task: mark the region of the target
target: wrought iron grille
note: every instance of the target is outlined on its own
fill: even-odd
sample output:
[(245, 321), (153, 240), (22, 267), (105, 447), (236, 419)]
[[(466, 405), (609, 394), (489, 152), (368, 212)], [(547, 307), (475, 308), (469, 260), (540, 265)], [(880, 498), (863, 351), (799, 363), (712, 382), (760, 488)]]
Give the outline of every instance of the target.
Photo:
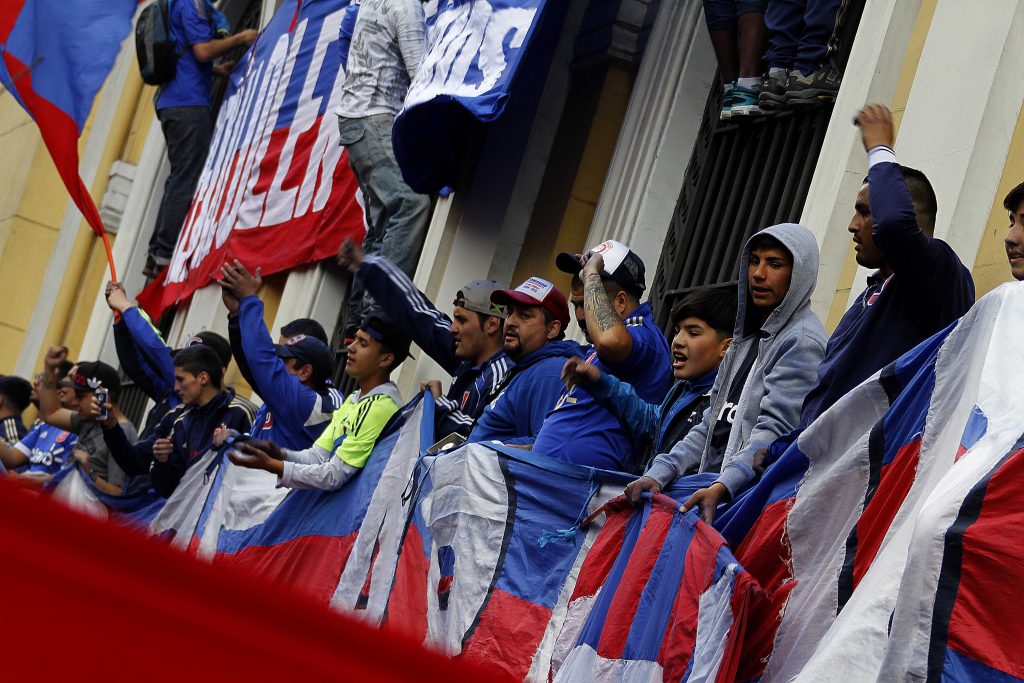
[[(736, 280), (741, 247), (754, 231), (776, 223), (797, 221), (801, 213), (832, 110), (832, 104), (786, 110), (775, 115), (737, 123), (719, 121), (720, 88), (709, 95), (698, 137), (688, 166), (651, 290), (651, 301), (660, 327), (668, 329), (671, 307), (677, 296), (693, 289)], [(864, 0), (851, 0), (843, 6), (831, 59), (837, 68), (844, 70), (864, 5)]]

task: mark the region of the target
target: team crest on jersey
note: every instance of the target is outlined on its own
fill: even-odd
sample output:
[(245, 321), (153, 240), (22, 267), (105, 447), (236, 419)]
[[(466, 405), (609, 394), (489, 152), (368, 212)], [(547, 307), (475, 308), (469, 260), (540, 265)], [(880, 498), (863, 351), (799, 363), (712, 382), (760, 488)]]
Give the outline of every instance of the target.
[(60, 443), (66, 440), (67, 438), (70, 434), (69, 432), (64, 432), (62, 431), (55, 439), (56, 443)]
[(271, 428), (273, 424), (273, 414), (268, 412), (264, 420), (263, 429), (267, 430)]
[(878, 291), (872, 294), (868, 299), (865, 306), (870, 306), (874, 304), (891, 280), (892, 276), (890, 275), (882, 284)]
[(467, 403), (470, 396), (470, 392), (467, 390), (468, 391), (464, 391), (460, 407), (460, 409), (464, 409)]

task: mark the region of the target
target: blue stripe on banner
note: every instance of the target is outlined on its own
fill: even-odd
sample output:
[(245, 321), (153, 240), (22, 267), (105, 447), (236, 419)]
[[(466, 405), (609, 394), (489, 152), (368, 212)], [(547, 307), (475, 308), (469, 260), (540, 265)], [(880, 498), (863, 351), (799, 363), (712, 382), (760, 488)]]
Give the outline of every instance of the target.
[[(608, 576), (601, 589), (601, 593), (613, 594), (617, 590), (629, 561), (632, 550), (635, 546), (642, 529), (646, 523), (650, 513), (650, 505), (645, 505), (641, 514), (634, 514), (627, 524), (620, 552)], [(611, 600), (597, 600), (577, 641), (577, 645), (589, 645), (597, 652)]]
[(984, 435), (987, 431), (988, 425), (988, 419), (979, 406), (975, 405), (965, 427), (964, 433), (961, 439), (961, 444), (964, 448), (969, 449), (975, 445)]
[(623, 659), (632, 659), (656, 661), (659, 653), (678, 593), (681, 589), (685, 558), (695, 535), (695, 516), (676, 512), (673, 516), (671, 525), (649, 579), (641, 595), (623, 654)]
[(942, 672), (942, 683), (1016, 683), (1024, 680), (1011, 675), (1007, 673), (990, 667), (952, 649), (947, 649), (945, 661)]
[[(599, 484), (593, 482), (553, 475), (529, 462), (507, 458), (507, 468), (515, 493), (515, 520), (502, 571), (496, 586), (507, 593), (548, 608), (552, 608), (582, 546), (586, 533), (575, 528), (589, 512), (589, 503)], [(541, 546), (540, 541), (546, 534), (567, 530), (566, 534)]]

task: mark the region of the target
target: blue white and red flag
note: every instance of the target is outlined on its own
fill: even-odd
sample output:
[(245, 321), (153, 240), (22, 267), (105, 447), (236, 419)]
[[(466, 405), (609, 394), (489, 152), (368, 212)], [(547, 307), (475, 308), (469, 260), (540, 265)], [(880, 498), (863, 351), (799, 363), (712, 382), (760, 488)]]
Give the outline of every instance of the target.
[(457, 182), (467, 154), (475, 154), (475, 132), (483, 124), (494, 122), (505, 112), (515, 82), (517, 95), (528, 103), (518, 114), (532, 118), (532, 107), (529, 101), (538, 99), (569, 3), (546, 0), (440, 0), (436, 12), (427, 18), (427, 48), (422, 65), (411, 85), (403, 110), (396, 118), (393, 131), (394, 152), (406, 182), (417, 192), (436, 192)]
[(61, 178), (75, 203), (94, 232), (106, 241), (103, 224), (89, 191), (79, 175), (78, 139), (91, 109), (93, 101), (114, 63), (124, 39), (130, 31), (138, 0), (79, 0), (70, 8), (64, 0), (8, 0), (0, 5), (0, 83), (34, 119)]
[(659, 494), (637, 509), (620, 496), (606, 505), (607, 522), (583, 565), (570, 602), (568, 616), (554, 649), (552, 668), (555, 681), (735, 681), (752, 601), (764, 600), (756, 581), (738, 564), (719, 533), (696, 517), (696, 512), (684, 513), (678, 501)]

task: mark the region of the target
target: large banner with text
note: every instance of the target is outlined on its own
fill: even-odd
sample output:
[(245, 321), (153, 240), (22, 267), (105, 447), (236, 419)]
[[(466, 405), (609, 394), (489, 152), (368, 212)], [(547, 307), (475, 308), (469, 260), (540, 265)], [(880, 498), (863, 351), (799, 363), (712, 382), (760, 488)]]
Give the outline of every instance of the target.
[(344, 0), (286, 0), (233, 72), (217, 121), (209, 155), (169, 267), (138, 299), (150, 315), (158, 315), (167, 307), (188, 298), (196, 290), (209, 283), (225, 260), (237, 258), (250, 268), (261, 267), (264, 276), (332, 256), (346, 236), (361, 239), (365, 231), (362, 210), (356, 199), (357, 185), (340, 144), (335, 112), (344, 76), (338, 44), (339, 29), (347, 4)]

